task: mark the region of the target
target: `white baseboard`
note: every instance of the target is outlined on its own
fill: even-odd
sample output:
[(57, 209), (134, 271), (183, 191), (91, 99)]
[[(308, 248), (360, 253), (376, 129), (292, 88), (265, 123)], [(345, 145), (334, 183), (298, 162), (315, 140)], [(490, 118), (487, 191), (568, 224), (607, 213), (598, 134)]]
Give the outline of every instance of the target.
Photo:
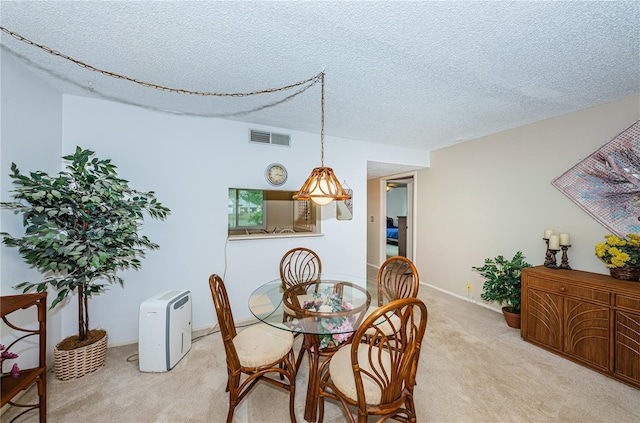
[(496, 312), (501, 313), (501, 310), (495, 308), (483, 302), (479, 302), (473, 298), (468, 298), (463, 296), (430, 284), (422, 282), (418, 282), (422, 285), (427, 286), (431, 288), (439, 291), (448, 295), (458, 298), (476, 305), (478, 305)]
[[(470, 303), (478, 305), (496, 312), (501, 313), (501, 310), (494, 307), (486, 303), (477, 301), (475, 298), (470, 298), (460, 295), (425, 282), (419, 281), (419, 284), (422, 285), (427, 286), (434, 289), (446, 294), (463, 300)], [(368, 266), (378, 269), (379, 266), (367, 263), (367, 267)]]

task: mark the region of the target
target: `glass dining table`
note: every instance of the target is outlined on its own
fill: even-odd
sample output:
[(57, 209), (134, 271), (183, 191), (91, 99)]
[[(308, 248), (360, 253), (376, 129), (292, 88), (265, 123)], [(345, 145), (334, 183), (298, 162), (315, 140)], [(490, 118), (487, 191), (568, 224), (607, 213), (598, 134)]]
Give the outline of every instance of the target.
[(309, 359), (309, 377), (306, 398), (304, 419), (309, 422), (315, 422), (317, 418), (319, 374), (320, 359), (331, 355), (345, 343), (355, 331), (363, 319), (371, 301), (371, 296), (367, 289), (367, 279), (350, 275), (330, 274), (324, 273), (316, 276), (312, 281), (286, 287), (279, 278), (268, 282), (257, 288), (249, 297), (249, 308), (253, 315), (261, 321), (279, 329), (301, 334), (305, 337), (295, 366), (299, 366), (302, 356), (306, 353)]

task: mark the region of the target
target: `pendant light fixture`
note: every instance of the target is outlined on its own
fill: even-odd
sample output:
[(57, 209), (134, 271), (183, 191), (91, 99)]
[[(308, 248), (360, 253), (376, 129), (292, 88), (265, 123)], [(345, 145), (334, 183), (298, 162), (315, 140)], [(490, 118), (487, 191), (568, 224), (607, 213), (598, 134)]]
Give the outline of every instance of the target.
[(304, 183), (296, 195), (292, 196), (294, 200), (310, 200), (319, 205), (325, 205), (334, 200), (347, 200), (352, 197), (346, 192), (333, 172), (332, 168), (324, 166), (324, 88), (325, 74), (323, 70), (320, 77), (321, 81), (321, 167), (314, 168), (310, 175)]

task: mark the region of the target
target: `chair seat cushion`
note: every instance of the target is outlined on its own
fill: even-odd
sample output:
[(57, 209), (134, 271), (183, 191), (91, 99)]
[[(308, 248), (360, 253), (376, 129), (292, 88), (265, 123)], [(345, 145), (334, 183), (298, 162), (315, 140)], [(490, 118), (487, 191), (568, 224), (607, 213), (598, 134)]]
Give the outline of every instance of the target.
[[(382, 317), (380, 318), (380, 322), (377, 327), (384, 335), (389, 336), (394, 334), (394, 330), (389, 322), (390, 320), (397, 331), (400, 327), (401, 322), (400, 319), (397, 315), (393, 314), (388, 320)], [(365, 314), (365, 319), (375, 311), (379, 308), (375, 306), (370, 306), (367, 310)], [(368, 328), (365, 334), (371, 336), (375, 335), (376, 331), (372, 328)]]
[[(333, 356), (329, 365), (329, 370), (331, 379), (335, 386), (346, 396), (354, 401), (358, 401), (354, 373), (351, 361), (351, 346), (338, 350)], [(381, 401), (381, 391), (379, 386), (367, 375), (361, 372), (366, 403), (370, 405), (379, 405)], [(388, 374), (390, 370), (390, 356), (388, 352), (383, 349), (382, 351), (377, 347), (371, 347), (372, 351), (371, 356), (376, 359), (375, 367), (379, 369), (382, 361), (382, 365)], [(361, 344), (358, 353), (358, 360), (361, 370), (371, 371), (372, 367), (369, 361), (369, 344)], [(377, 359), (380, 352), (380, 361), (379, 363)]]
[(294, 337), (292, 333), (285, 330), (275, 328), (266, 324), (259, 324), (249, 327), (239, 332), (233, 340), (240, 363), (243, 367), (261, 367), (278, 361), (290, 351), (293, 345)]

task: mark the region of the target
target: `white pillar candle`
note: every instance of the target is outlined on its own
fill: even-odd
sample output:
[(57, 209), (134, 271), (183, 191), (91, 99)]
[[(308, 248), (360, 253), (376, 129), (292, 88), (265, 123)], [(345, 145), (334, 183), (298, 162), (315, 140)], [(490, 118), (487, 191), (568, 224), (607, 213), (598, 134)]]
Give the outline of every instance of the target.
[(550, 236), (554, 234), (556, 232), (552, 229), (545, 229), (544, 232), (544, 239), (550, 239)]
[(560, 233), (559, 236), (559, 244), (563, 246), (566, 246), (571, 245), (570, 240), (570, 233)]
[(559, 250), (559, 236), (557, 235), (550, 235), (549, 242), (549, 249), (554, 250)]

